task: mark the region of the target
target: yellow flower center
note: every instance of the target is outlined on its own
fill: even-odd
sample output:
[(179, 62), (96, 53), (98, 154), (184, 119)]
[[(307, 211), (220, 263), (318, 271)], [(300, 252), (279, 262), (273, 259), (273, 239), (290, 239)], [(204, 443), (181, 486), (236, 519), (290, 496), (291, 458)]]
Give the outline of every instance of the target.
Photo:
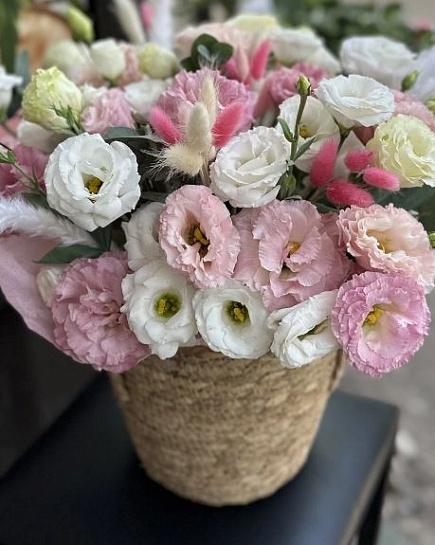
[(98, 194), (101, 187), (103, 183), (100, 179), (96, 177), (92, 177), (87, 181), (85, 185), (88, 190), (91, 194)]
[(243, 324), (249, 321), (249, 312), (247, 307), (241, 303), (237, 301), (230, 301), (227, 305), (227, 311), (230, 317), (235, 323), (239, 324)]
[(305, 139), (310, 136), (310, 134), (308, 128), (307, 129), (306, 125), (301, 125), (299, 131), (299, 135), (303, 138)]
[(202, 231), (200, 225), (194, 225), (188, 234), (187, 239), (188, 244), (193, 245), (199, 243), (200, 247), (199, 252), (201, 257), (204, 257), (208, 251), (208, 247), (210, 243)]
[(374, 306), (372, 310), (367, 316), (365, 320), (363, 325), (367, 325), (372, 326), (376, 325), (384, 313), (384, 312), (380, 307), (376, 306)]
[(302, 243), (294, 242), (290, 242), (287, 247), (288, 252), (288, 256), (290, 256), (292, 255), (300, 248), (301, 244)]
[(159, 316), (166, 319), (172, 318), (181, 308), (181, 303), (179, 298), (176, 294), (172, 293), (163, 293), (157, 300), (155, 304), (155, 309)]

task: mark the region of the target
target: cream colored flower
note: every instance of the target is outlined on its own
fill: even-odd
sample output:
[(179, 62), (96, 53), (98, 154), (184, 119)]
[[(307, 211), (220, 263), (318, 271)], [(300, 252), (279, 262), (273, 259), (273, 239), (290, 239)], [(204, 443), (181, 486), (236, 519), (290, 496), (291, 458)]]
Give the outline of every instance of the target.
[(113, 39), (109, 38), (110, 39), (99, 40), (93, 43), (91, 47), (91, 56), (98, 74), (102, 78), (111, 82), (115, 82), (119, 78), (126, 68), (126, 63), (125, 54), (121, 46)]
[(286, 29), (280, 28), (272, 32), (271, 36), (272, 44), (272, 50), (278, 61), (284, 64), (289, 65), (299, 62), (306, 61), (308, 57), (316, 52), (317, 49), (323, 47), (323, 41), (314, 31), (309, 28), (290, 28)]
[(164, 79), (172, 77), (176, 74), (179, 69), (179, 64), (175, 55), (173, 52), (155, 43), (147, 43), (138, 53), (139, 65), (142, 72), (151, 78), (156, 79)]
[(398, 115), (378, 126), (373, 139), (367, 143), (367, 147), (375, 152), (375, 159), (380, 167), (394, 173), (399, 177), (402, 188), (422, 186), (426, 184), (435, 188), (435, 133), (421, 120), (412, 116)]
[(23, 118), (27, 121), (35, 123), (49, 130), (61, 132), (70, 131), (72, 127), (71, 123), (79, 123), (83, 105), (82, 96), (80, 91), (76, 85), (71, 81), (56, 67), (45, 70), (40, 69), (34, 74), (30, 83), (24, 92), (22, 105), (23, 109)]

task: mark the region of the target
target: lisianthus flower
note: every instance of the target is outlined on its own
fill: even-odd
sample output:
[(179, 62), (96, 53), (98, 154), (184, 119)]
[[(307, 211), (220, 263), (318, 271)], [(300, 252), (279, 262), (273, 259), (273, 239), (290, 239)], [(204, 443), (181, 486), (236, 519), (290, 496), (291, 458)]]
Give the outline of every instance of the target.
[[(332, 140), (338, 143), (340, 140), (340, 131), (338, 126), (334, 119), (321, 102), (313, 97), (308, 97), (301, 121), (299, 133), (298, 150), (309, 140), (315, 137), (315, 141), (311, 145), (309, 149), (296, 161), (296, 167), (308, 173), (315, 157), (319, 152), (326, 140)], [(296, 123), (300, 102), (300, 96), (294, 96), (282, 102), (278, 116), (286, 121), (290, 129), (293, 131)], [(283, 130), (278, 126), (278, 130)]]
[(108, 129), (112, 127), (126, 127), (133, 128), (134, 124), (128, 99), (125, 94), (121, 89), (114, 88), (107, 90), (97, 97), (94, 102), (83, 110), (81, 119), (84, 129), (91, 134), (98, 133), (103, 134)]
[(371, 127), (389, 119), (394, 112), (395, 107), (394, 96), (390, 89), (373, 79), (355, 74), (347, 77), (341, 75), (331, 79), (326, 79), (321, 82), (316, 92), (318, 98), (342, 126), (346, 128), (359, 127), (357, 126)]
[(119, 373), (127, 371), (149, 355), (150, 351), (148, 347), (140, 344), (128, 326), (127, 319), (120, 311), (123, 301), (121, 282), (128, 271), (126, 255), (122, 253), (107, 253), (96, 259), (78, 259), (66, 267), (61, 280), (54, 292), (51, 309), (53, 314), (55, 343), (64, 352), (79, 362), (92, 365), (96, 369)]
[(232, 358), (258, 358), (264, 355), (269, 350), (272, 340), (273, 333), (265, 326), (268, 314), (263, 304), (259, 293), (253, 292), (246, 287), (232, 280), (222, 288), (202, 289), (197, 292), (193, 300), (196, 321), (200, 334), (209, 348)]
[(331, 314), (332, 330), (346, 354), (348, 363), (362, 372), (378, 377), (407, 363), (414, 354), (421, 346), (429, 330), (430, 314), (422, 287), (413, 279), (403, 275), (393, 275), (369, 271), (352, 278), (339, 289), (336, 302)]
[(405, 44), (391, 39), (384, 36), (354, 36), (344, 40), (341, 46), (340, 57), (344, 70), (348, 74), (358, 74), (372, 78), (387, 86), (397, 89), (399, 89), (402, 81), (416, 55), (408, 49)]
[(122, 45), (111, 38), (96, 40), (91, 46), (90, 53), (98, 75), (102, 79), (112, 82), (116, 82), (117, 80), (123, 73), (126, 68), (126, 57)]
[(122, 225), (126, 238), (125, 248), (128, 256), (128, 263), (131, 270), (135, 271), (139, 269), (148, 262), (157, 259), (164, 258), (163, 251), (159, 243), (158, 238), (160, 219), (160, 215), (163, 209), (163, 204), (155, 202), (144, 205), (133, 213), (129, 222), (123, 222)]
[[(344, 267), (336, 265), (342, 261), (338, 254), (343, 252), (337, 247), (326, 232), (320, 215), (312, 204), (306, 201), (275, 201), (261, 209), (252, 232), (253, 239), (258, 241), (258, 254), (261, 267), (268, 273), (268, 284), (260, 287), (266, 307), (271, 311), (291, 306), (321, 292), (336, 289), (348, 275), (349, 271)], [(246, 252), (254, 251), (254, 245), (246, 245)], [(245, 247), (241, 249), (240, 259), (243, 264)], [(262, 284), (265, 280), (256, 272), (257, 277)], [(254, 265), (253, 273), (258, 270), (256, 264), (252, 261)]]
[(230, 214), (225, 206), (217, 197), (213, 195), (210, 189), (203, 186), (185, 185), (168, 196), (163, 210), (160, 217), (159, 241), (166, 255), (167, 260), (170, 265), (187, 273), (194, 284), (198, 287), (210, 287), (221, 286), (233, 273), (240, 247), (240, 237), (231, 220)]
[(148, 120), (148, 115), (151, 109), (157, 101), (168, 85), (167, 81), (150, 79), (145, 77), (141, 81), (129, 84), (124, 87), (124, 91), (131, 108), (133, 117), (139, 122), (144, 122)]
[(376, 203), (367, 208), (351, 207), (341, 211), (339, 215), (338, 225), (347, 250), (356, 260), (360, 266), (367, 270), (389, 273), (403, 273), (413, 278), (429, 291), (434, 287), (435, 271), (435, 253), (432, 249), (426, 232), (421, 223), (405, 210), (395, 207), (391, 204), (384, 207)]
[(399, 177), (402, 188), (411, 187), (419, 187), (425, 184), (435, 187), (435, 133), (422, 121), (416, 117), (400, 114), (377, 126), (373, 139), (367, 143), (367, 148), (374, 152), (374, 164), (392, 172)]
[(410, 94), (394, 91), (395, 101), (396, 107), (394, 115), (399, 115), (399, 114), (416, 117), (425, 123), (431, 130), (435, 132), (435, 116), (426, 105), (412, 97)]
[(337, 290), (316, 295), (288, 309), (282, 309), (272, 313), (268, 319), (268, 327), (274, 331), (274, 339), (270, 350), (279, 358), (283, 366), (292, 368), (304, 366), (322, 357), (340, 347), (332, 332), (329, 317), (336, 300)]
[(49, 206), (67, 217), (73, 222), (88, 231), (92, 231), (99, 227), (104, 227), (131, 210), (136, 206), (140, 196), (139, 178), (136, 156), (124, 143), (116, 141), (108, 145), (99, 134), (91, 135), (86, 133), (68, 139), (59, 145), (51, 155), (45, 171), (45, 181)]
[(168, 266), (165, 260), (159, 259), (149, 262), (134, 273), (126, 276), (122, 283), (122, 290), (125, 302), (121, 310), (126, 315), (131, 329), (141, 343), (149, 345), (153, 353), (164, 359), (174, 356), (180, 346), (190, 345), (194, 342), (197, 331), (192, 306), (192, 300), (195, 290), (184, 275)]
[(235, 137), (223, 148), (219, 151), (210, 171), (211, 181), (211, 190), (224, 201), (229, 201), (234, 207), (260, 207), (275, 199), (279, 191), (278, 182), (287, 169), (287, 161), (290, 155), (290, 145), (281, 132), (276, 129), (268, 127), (257, 127)]
[(205, 68), (196, 72), (181, 71), (175, 76), (173, 84), (162, 94), (156, 104), (172, 121), (180, 130), (185, 127), (192, 107), (201, 100), (201, 94), (205, 79), (211, 79), (217, 92), (216, 103), (217, 115), (223, 111), (227, 106), (236, 102), (244, 105), (244, 113), (238, 130), (247, 130), (253, 122), (253, 112), (256, 100), (256, 93), (248, 90), (244, 84), (225, 78), (218, 72)]

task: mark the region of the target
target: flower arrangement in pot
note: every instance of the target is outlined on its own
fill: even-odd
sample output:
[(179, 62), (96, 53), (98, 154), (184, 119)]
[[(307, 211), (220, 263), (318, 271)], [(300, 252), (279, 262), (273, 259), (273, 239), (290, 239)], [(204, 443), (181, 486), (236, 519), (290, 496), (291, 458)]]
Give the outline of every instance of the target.
[[(426, 73), (433, 49), (417, 57), (403, 45), (381, 38), (353, 38), (342, 45), (341, 65), (310, 30), (279, 28), (271, 18), (238, 18), (228, 23), (188, 29), (175, 38), (179, 56), (151, 43), (139, 48), (109, 40), (95, 42), (65, 74), (55, 67), (38, 71), (25, 89), (17, 134), (11, 131), (2, 138), (0, 192), (0, 284), (5, 295), (30, 326), (78, 362), (108, 371), (139, 457), (149, 475), (178, 494), (212, 505), (246, 503), (270, 494), (294, 476), (306, 460), (329, 395), (339, 376), (343, 361), (376, 378), (407, 363), (428, 335), (430, 315), (425, 296), (434, 287), (435, 257), (432, 249), (435, 194), (435, 118), (432, 112), (435, 83)], [(378, 71), (376, 54), (380, 41), (389, 49), (389, 61)]]

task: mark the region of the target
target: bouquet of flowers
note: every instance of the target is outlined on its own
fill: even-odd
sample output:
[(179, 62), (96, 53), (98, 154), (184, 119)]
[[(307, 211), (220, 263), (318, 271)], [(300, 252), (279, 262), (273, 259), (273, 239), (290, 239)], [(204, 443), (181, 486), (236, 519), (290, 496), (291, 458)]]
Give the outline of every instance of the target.
[[(125, 402), (124, 385), (140, 383), (149, 389), (128, 412), (145, 467), (158, 480), (184, 495), (212, 503), (247, 501), (269, 494), (298, 470), (309, 452), (288, 434), (300, 423), (309, 442), (314, 437), (329, 389), (320, 386), (315, 418), (304, 416), (314, 410), (314, 385), (325, 381), (326, 362), (341, 348), (349, 365), (376, 378), (408, 362), (428, 335), (430, 315), (425, 296), (434, 288), (435, 268), (435, 81), (433, 70), (435, 47), (416, 55), (403, 44), (378, 36), (345, 39), (338, 60), (311, 29), (280, 28), (274, 18), (243, 16), (227, 22), (186, 29), (175, 38), (176, 54), (152, 42), (138, 47), (106, 38), (89, 46), (64, 43), (48, 54), (54, 66), (36, 72), (23, 92), (22, 109), (4, 125), (0, 155), (0, 282), (3, 292), (28, 325), (78, 362), (125, 377), (117, 385)], [(222, 475), (216, 465), (206, 472), (203, 458), (196, 464), (206, 483), (196, 481), (189, 472), (215, 432), (219, 452), (230, 427), (229, 421), (245, 425), (237, 441), (228, 438), (225, 454), (232, 470)], [(275, 422), (298, 404), (288, 400), (290, 380), (303, 382), (298, 403), (305, 404), (278, 433)], [(0, 71), (1, 108), (4, 113), (21, 78)], [(171, 418), (170, 438), (150, 441), (175, 398), (185, 407), (174, 407)], [(188, 460), (187, 481), (173, 457), (176, 433)], [(209, 352), (207, 370), (182, 355), (197, 346)], [(251, 423), (248, 402), (258, 403), (260, 383), (266, 387), (260, 418)], [(271, 360), (268, 352), (274, 353), (273, 372), (249, 362)], [(182, 363), (193, 377), (190, 391), (183, 382)], [(144, 418), (130, 416), (145, 401)], [(259, 449), (251, 437), (255, 427), (263, 444)], [(248, 369), (253, 372), (251, 395), (247, 394)], [(217, 354), (226, 361), (224, 366), (212, 363)], [(235, 488), (235, 467), (240, 477), (240, 490)], [(267, 451), (268, 461), (252, 462)], [(211, 411), (204, 429), (203, 410)], [(165, 394), (160, 384), (166, 380), (170, 391)], [(196, 431), (195, 440), (184, 430)], [(284, 471), (291, 460), (297, 466)]]
[[(349, 38), (341, 45), (341, 65), (311, 30), (278, 28), (273, 18), (240, 17), (225, 24), (189, 28), (175, 38), (179, 56), (150, 42), (139, 49), (113, 40), (98, 41), (80, 51), (82, 57), (62, 73), (57, 67), (37, 71), (25, 90), (17, 139), (9, 134), (1, 146), (0, 221), (3, 279), (12, 271), (9, 261), (19, 254), (33, 273), (26, 288), (4, 292), (34, 327), (79, 362), (117, 373), (130, 369), (153, 353), (163, 359), (173, 357), (180, 347), (202, 344), (231, 358), (259, 358), (271, 350), (287, 368), (306, 365), (341, 346), (350, 365), (377, 377), (408, 362), (428, 334), (429, 312), (424, 295), (434, 287), (435, 259), (426, 227), (434, 222), (435, 149), (434, 78), (429, 73), (435, 50), (424, 51), (418, 58), (402, 44), (381, 37)], [(0, 82), (8, 94), (20, 79), (2, 72)], [(38, 255), (41, 245), (50, 250)]]

